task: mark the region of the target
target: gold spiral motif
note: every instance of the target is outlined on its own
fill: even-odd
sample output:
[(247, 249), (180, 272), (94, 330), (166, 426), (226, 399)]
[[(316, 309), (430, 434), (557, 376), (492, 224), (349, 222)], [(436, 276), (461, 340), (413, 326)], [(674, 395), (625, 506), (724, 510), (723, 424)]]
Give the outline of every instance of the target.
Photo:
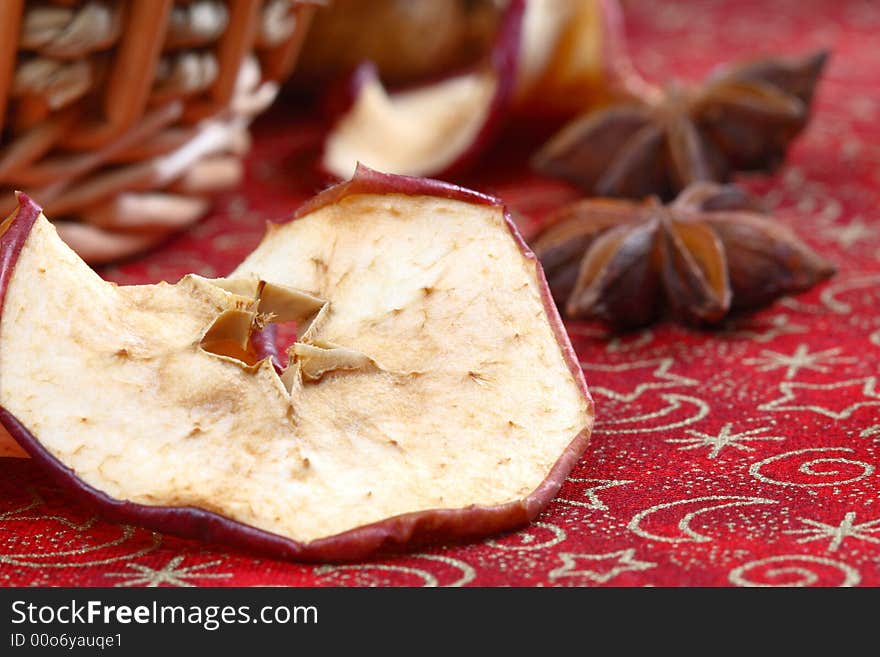
[(796, 587), (827, 586), (831, 584), (826, 578), (829, 569), (836, 571), (843, 579), (835, 586), (844, 587), (856, 586), (861, 580), (860, 572), (848, 564), (823, 557), (808, 555), (779, 555), (750, 562), (736, 568), (729, 573), (729, 581), (736, 586), (747, 587)]
[[(823, 481), (804, 482), (790, 481), (773, 477), (762, 473), (762, 469), (769, 464), (783, 461), (792, 457), (810, 453), (829, 452), (853, 452), (853, 448), (841, 447), (819, 447), (802, 449), (784, 453), (755, 462), (750, 466), (749, 471), (752, 476), (764, 483), (781, 486), (809, 487), (830, 486), (836, 486), (853, 483), (871, 475), (875, 471), (875, 466), (869, 463), (846, 458), (839, 456), (819, 458), (813, 458), (800, 464), (798, 472), (811, 477), (821, 477)], [(851, 466), (862, 471), (858, 474), (849, 477), (840, 469), (821, 470), (816, 468), (828, 466)]]

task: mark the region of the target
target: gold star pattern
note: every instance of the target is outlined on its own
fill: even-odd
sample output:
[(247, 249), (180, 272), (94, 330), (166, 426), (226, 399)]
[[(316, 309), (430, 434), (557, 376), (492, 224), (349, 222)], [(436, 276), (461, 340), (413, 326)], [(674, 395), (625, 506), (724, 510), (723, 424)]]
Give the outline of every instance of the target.
[[(824, 384), (799, 383), (795, 382), (783, 382), (778, 385), (782, 395), (781, 397), (759, 406), (759, 410), (766, 411), (784, 411), (791, 410), (815, 412), (837, 420), (849, 418), (859, 408), (870, 406), (880, 406), (880, 395), (876, 388), (876, 377), (850, 380), (836, 383)], [(861, 395), (870, 399), (851, 404), (840, 410), (835, 410), (816, 403), (805, 403), (801, 404), (789, 403), (798, 401), (799, 391), (834, 391), (857, 386), (861, 386)], [(845, 399), (844, 395), (823, 395), (824, 400)]]
[(846, 513), (842, 521), (837, 526), (805, 518), (797, 518), (800, 522), (810, 526), (800, 529), (787, 530), (783, 533), (804, 536), (796, 541), (802, 543), (827, 539), (831, 539), (826, 551), (833, 552), (838, 550), (847, 538), (851, 538), (877, 544), (880, 544), (880, 538), (869, 535), (880, 531), (880, 518), (861, 524), (855, 524), (856, 513), (851, 511)]
[[(624, 550), (601, 554), (584, 554), (563, 552), (558, 555), (562, 561), (562, 565), (549, 572), (549, 579), (554, 580), (561, 578), (576, 577), (585, 579), (600, 583), (606, 583), (622, 573), (629, 571), (643, 571), (655, 567), (656, 563), (642, 561), (635, 559), (635, 551), (632, 547)], [(600, 569), (602, 562), (609, 562), (612, 567), (605, 569)], [(586, 561), (585, 567), (577, 568), (579, 561)]]
[(691, 450), (706, 447), (711, 448), (708, 458), (715, 459), (726, 446), (742, 451), (754, 451), (753, 447), (743, 444), (744, 442), (766, 440), (781, 441), (786, 439), (780, 436), (763, 436), (757, 435), (769, 430), (769, 426), (753, 429), (738, 433), (732, 433), (732, 423), (726, 423), (717, 435), (708, 434), (690, 429), (685, 431), (694, 438), (667, 439), (666, 443), (676, 443), (685, 445), (678, 450)]
[(855, 362), (855, 358), (843, 357), (837, 357), (842, 350), (838, 347), (810, 354), (808, 345), (801, 343), (797, 347), (794, 353), (789, 355), (770, 350), (761, 350), (761, 357), (744, 359), (743, 362), (748, 365), (755, 365), (759, 371), (765, 372), (781, 368), (786, 368), (785, 378), (791, 380), (802, 368), (823, 373), (830, 371), (830, 365)]
[(873, 441), (880, 441), (880, 424), (876, 424), (878, 425), (873, 425), (864, 429), (860, 432), (859, 437), (864, 438), (873, 437)]
[(601, 363), (592, 363), (580, 362), (581, 366), (588, 374), (596, 372), (619, 373), (627, 373), (625, 378), (628, 383), (634, 379), (638, 379), (637, 371), (651, 369), (649, 374), (655, 381), (637, 383), (631, 392), (621, 392), (600, 386), (591, 385), (590, 389), (592, 393), (602, 395), (620, 401), (630, 402), (635, 400), (648, 390), (662, 389), (681, 386), (694, 386), (698, 384), (697, 380), (668, 372), (675, 362), (671, 357), (651, 360), (632, 362), (612, 365)]
[(114, 585), (118, 587), (132, 587), (136, 586), (157, 587), (163, 584), (180, 587), (194, 587), (195, 585), (186, 581), (188, 579), (205, 579), (209, 578), (220, 579), (232, 577), (230, 573), (210, 573), (198, 572), (219, 564), (219, 560), (183, 567), (179, 567), (185, 556), (175, 556), (166, 565), (157, 570), (141, 564), (127, 564), (127, 568), (136, 572), (114, 573), (105, 573), (106, 577), (120, 578), (124, 580)]

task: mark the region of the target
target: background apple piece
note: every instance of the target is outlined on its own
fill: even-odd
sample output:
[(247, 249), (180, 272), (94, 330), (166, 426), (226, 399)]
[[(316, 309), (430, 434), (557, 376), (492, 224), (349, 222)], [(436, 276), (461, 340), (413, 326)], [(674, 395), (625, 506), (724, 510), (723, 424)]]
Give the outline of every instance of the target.
[(371, 167), (392, 173), (420, 176), (427, 175), (447, 175), (466, 167), (496, 134), (511, 102), (515, 78), (525, 0), (512, 0), (506, 11), (491, 55), (486, 63), (476, 66), (473, 70), (427, 85), (393, 93), (387, 91), (378, 77), (375, 67), (368, 64), (359, 68), (352, 77), (350, 84), (352, 102), (337, 119), (326, 139), (321, 167), (339, 178), (350, 178), (359, 162)]
[(351, 177), (359, 160), (378, 169), (413, 175), (425, 175), (448, 170), (478, 141), (478, 137), (488, 121), (493, 99), (498, 91), (498, 77), (489, 70), (454, 77), (426, 87), (389, 95), (378, 78), (374, 67), (365, 64), (356, 75), (355, 103), (326, 138), (322, 167), (339, 178)]
[(520, 113), (568, 116), (581, 113), (619, 96), (645, 97), (656, 93), (635, 69), (627, 51), (621, 8), (617, 0), (529, 0), (524, 17), (514, 105)]
[(367, 61), (375, 63), (384, 81), (393, 84), (404, 84), (417, 82), (447, 74), (452, 70), (474, 65), (490, 50), (507, 2), (503, 0), (335, 0), (315, 13), (292, 82), (298, 88), (314, 88)]
[[(552, 107), (554, 103), (565, 103), (571, 110), (571, 103), (575, 104), (575, 111), (582, 110), (587, 104), (583, 94), (594, 90), (595, 80), (602, 72), (602, 43), (606, 37), (602, 31), (602, 3), (598, 0), (571, 2), (567, 0), (528, 0), (524, 16), (515, 94), (516, 104), (520, 107)], [(565, 86), (569, 87), (568, 92), (574, 91), (574, 97), (562, 98), (560, 93)], [(540, 96), (549, 92), (550, 96)]]
[(587, 444), (593, 407), (539, 267), (494, 199), (446, 184), (360, 171), (354, 180), (323, 193), (297, 214), (299, 220), (274, 228), (234, 275), (237, 280), (265, 270), (263, 278), (317, 295), (332, 291), (326, 316), (306, 330), (314, 344), (333, 342), (367, 355), (378, 368), (326, 374), (318, 383), (302, 383), (289, 398), (268, 359), (255, 368), (189, 348), (226, 304), (243, 304), (225, 282), (188, 277), (179, 285), (115, 287), (100, 280), (59, 239), (46, 219), (6, 222), (0, 248), (5, 295), (0, 327), (0, 422), (59, 483), (112, 517), (165, 531), (303, 559), (359, 558), (378, 550), (398, 549), (427, 541), (476, 537), (525, 524), (550, 500)]

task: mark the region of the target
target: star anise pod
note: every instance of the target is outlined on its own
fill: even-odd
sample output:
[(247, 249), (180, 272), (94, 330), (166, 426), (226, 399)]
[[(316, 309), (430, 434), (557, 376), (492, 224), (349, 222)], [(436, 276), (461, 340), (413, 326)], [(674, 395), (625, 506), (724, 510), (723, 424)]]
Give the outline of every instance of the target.
[(766, 304), (783, 295), (807, 289), (833, 274), (836, 268), (800, 241), (792, 231), (767, 217), (757, 200), (735, 186), (704, 182), (691, 185), (670, 205), (663, 205), (655, 196), (641, 203), (614, 199), (585, 199), (560, 209), (531, 244), (542, 264), (556, 302), (569, 318), (601, 318), (620, 330), (648, 324), (665, 313), (688, 323), (709, 324), (720, 322), (730, 311), (750, 309)]
[(671, 84), (651, 97), (594, 111), (570, 122), (534, 156), (533, 165), (541, 173), (569, 181), (594, 196), (641, 198), (652, 194), (668, 201), (693, 181), (727, 181), (734, 171), (773, 171), (783, 160), (789, 144), (807, 123), (813, 91), (829, 54), (823, 50), (800, 58), (770, 58), (720, 70), (699, 86), (689, 87)]

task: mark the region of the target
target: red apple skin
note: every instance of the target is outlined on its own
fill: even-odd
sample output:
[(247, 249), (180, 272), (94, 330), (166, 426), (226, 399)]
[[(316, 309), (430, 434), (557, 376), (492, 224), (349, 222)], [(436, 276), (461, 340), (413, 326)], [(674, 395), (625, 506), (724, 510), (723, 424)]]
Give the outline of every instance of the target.
[[(512, 0), (505, 12), (490, 57), (490, 67), (497, 79), (497, 88), (488, 108), (485, 121), (469, 146), (442, 170), (431, 174), (442, 178), (451, 177), (466, 171), (492, 142), (501, 130), (511, 104), (516, 83), (522, 29), (525, 12), (526, 0)], [(325, 102), (325, 110), (331, 115), (333, 124), (337, 123), (353, 106), (363, 86), (378, 77), (378, 72), (373, 62), (365, 62), (356, 68), (348, 80), (334, 91)], [(334, 175), (319, 164), (320, 171), (335, 179)], [(447, 77), (455, 77), (469, 72), (465, 71)], [(419, 87), (409, 87), (413, 91)]]
[[(424, 545), (472, 540), (523, 527), (533, 520), (553, 498), (587, 447), (592, 427), (588, 426), (571, 441), (542, 483), (526, 498), (502, 505), (429, 510), (405, 514), (306, 543), (291, 540), (198, 508), (149, 506), (112, 498), (79, 479), (73, 471), (57, 459), (7, 410), (0, 406), (0, 423), (51, 479), (74, 499), (95, 510), (108, 519), (183, 537), (218, 543), (276, 558), (315, 562), (336, 562), (358, 560), (373, 556), (400, 552)], [(299, 208), (293, 216), (294, 220), (350, 195), (379, 194), (428, 195), (477, 204), (502, 207), (502, 203), (495, 198), (440, 181), (380, 173), (359, 165), (353, 179), (327, 189)], [(39, 207), (24, 194), (19, 194), (19, 207), (8, 228), (0, 237), (0, 318), (7, 288), (19, 254), (40, 211)], [(505, 211), (506, 225), (526, 258), (535, 262), (544, 307), (568, 366), (589, 405), (589, 415), (593, 417), (593, 403), (581, 370), (539, 263)], [(267, 344), (263, 347), (270, 355), (276, 348)]]
[(42, 210), (29, 196), (22, 192), (16, 192), (18, 206), (13, 215), (8, 221), (5, 231), (0, 227), (0, 313), (2, 313), (3, 305), (7, 288), (20, 253), (34, 224), (39, 216)]
[(282, 373), (284, 368), (280, 352), (277, 346), (277, 335), (278, 333), (276, 324), (268, 324), (263, 329), (253, 332), (250, 337), (251, 344), (254, 349), (257, 356), (260, 360), (269, 358), (274, 368), (278, 374)]

